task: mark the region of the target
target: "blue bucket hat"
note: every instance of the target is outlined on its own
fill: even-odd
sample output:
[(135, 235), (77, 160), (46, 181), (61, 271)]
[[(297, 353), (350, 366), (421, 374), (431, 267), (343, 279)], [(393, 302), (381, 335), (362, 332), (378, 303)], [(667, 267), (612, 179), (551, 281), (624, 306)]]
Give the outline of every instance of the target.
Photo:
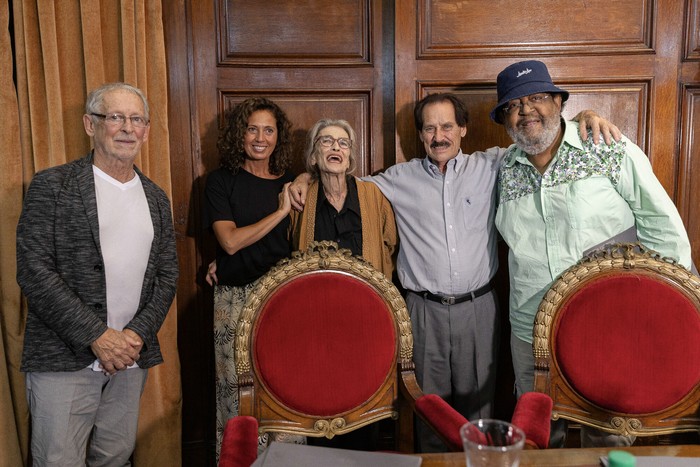
[(512, 64), (499, 73), (497, 80), (498, 103), (489, 114), (491, 118), (495, 123), (503, 124), (502, 116), (500, 111), (501, 107), (511, 100), (538, 93), (558, 93), (562, 95), (562, 102), (565, 102), (569, 96), (569, 92), (554, 86), (546, 65), (542, 62), (534, 60), (529, 60)]

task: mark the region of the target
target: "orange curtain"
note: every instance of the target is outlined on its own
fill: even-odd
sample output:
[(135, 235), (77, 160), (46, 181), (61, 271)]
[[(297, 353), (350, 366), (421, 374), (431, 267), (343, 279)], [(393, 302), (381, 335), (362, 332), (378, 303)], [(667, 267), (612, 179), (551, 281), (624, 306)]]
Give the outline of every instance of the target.
[[(125, 81), (142, 89), (149, 99), (152, 120), (149, 141), (143, 148), (137, 162), (142, 171), (171, 195), (171, 185), (167, 112), (167, 76), (161, 0), (38, 0), (34, 2), (13, 0), (0, 3), (0, 103), (5, 116), (0, 129), (0, 139), (4, 149), (0, 162), (0, 295), (2, 307), (0, 318), (0, 466), (27, 466), (29, 424), (23, 376), (19, 371), (23, 326), (26, 309), (16, 282), (15, 229), (21, 208), (24, 190), (36, 171), (76, 159), (88, 152), (91, 146), (81, 121), (86, 94), (104, 82)], [(150, 371), (142, 402), (134, 464), (138, 466), (181, 465), (181, 403), (180, 370), (177, 349), (177, 321), (175, 303), (158, 335), (166, 362)]]
[(0, 107), (5, 114), (0, 130), (0, 138), (3, 148), (0, 158), (0, 220), (0, 307), (0, 402), (0, 465), (5, 467), (26, 465), (28, 446), (28, 412), (24, 392), (24, 382), (19, 370), (23, 325), (23, 310), (21, 306), (21, 292), (16, 282), (15, 241), (15, 230), (21, 209), (23, 186), (19, 115), (12, 70), (13, 66), (9, 28), (9, 15), (8, 2), (0, 3)]

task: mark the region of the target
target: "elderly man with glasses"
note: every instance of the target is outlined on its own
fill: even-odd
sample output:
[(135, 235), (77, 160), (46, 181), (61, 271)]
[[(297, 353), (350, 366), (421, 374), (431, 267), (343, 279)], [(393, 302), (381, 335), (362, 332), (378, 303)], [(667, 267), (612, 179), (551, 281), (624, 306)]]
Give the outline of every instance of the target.
[(165, 192), (140, 172), (133, 163), (149, 134), (149, 109), (142, 91), (121, 82), (101, 86), (88, 96), (83, 122), (86, 133), (93, 138), (94, 150), (83, 158), (37, 173), (29, 186), (17, 230), (17, 279), (29, 305), (21, 368), (26, 374), (26, 388), (32, 423), (31, 448), (34, 466), (62, 465), (127, 465), (135, 444), (140, 398), (149, 368), (163, 361), (156, 335), (175, 296), (178, 267), (170, 204)]
[[(691, 268), (691, 250), (687, 234), (677, 209), (655, 176), (648, 159), (639, 147), (623, 136), (620, 141), (596, 144), (590, 136), (582, 140), (576, 123), (563, 120), (561, 111), (570, 93), (555, 86), (544, 63), (532, 60), (513, 64), (504, 69), (497, 77), (498, 102), (491, 113), (492, 120), (503, 125), (515, 144), (509, 148), (499, 174), (496, 226), (509, 247), (511, 347), (518, 396), (534, 388), (534, 359), (532, 349), (532, 335), (535, 315), (545, 292), (560, 274), (579, 260), (587, 252), (612, 241), (638, 241), (687, 267)], [(634, 439), (611, 435), (584, 428), (581, 433), (581, 445), (629, 445)], [(563, 444), (566, 431), (554, 430), (552, 445)]]

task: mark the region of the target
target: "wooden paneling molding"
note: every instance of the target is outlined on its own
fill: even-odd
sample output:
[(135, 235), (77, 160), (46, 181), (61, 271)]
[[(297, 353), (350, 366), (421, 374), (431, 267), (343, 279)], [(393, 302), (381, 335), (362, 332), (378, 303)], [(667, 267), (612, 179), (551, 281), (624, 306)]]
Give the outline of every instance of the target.
[(685, 41), (684, 60), (689, 61), (700, 61), (700, 0), (686, 0), (687, 4), (686, 22), (685, 23), (684, 33)]
[(358, 0), (318, 0), (311, 2), (302, 2), (291, 0), (277, 0), (272, 3), (241, 0), (219, 0), (220, 65), (231, 65), (261, 67), (270, 66), (292, 66), (301, 67), (318, 66), (371, 65), (370, 2)]
[(419, 59), (434, 58), (473, 58), (481, 56), (534, 54), (539, 55), (575, 54), (588, 55), (653, 53), (653, 14), (656, 3), (652, 0), (588, 0), (584, 2), (547, 0), (523, 0), (515, 2), (487, 0), (466, 0), (458, 1), (420, 0), (418, 15)]
[(700, 239), (700, 220), (698, 216), (698, 208), (700, 204), (700, 177), (695, 173), (700, 171), (700, 83), (683, 84), (681, 126), (681, 144), (679, 162), (680, 166), (679, 179), (678, 207), (685, 222), (693, 250), (693, 258), (700, 258), (700, 245), (697, 241), (693, 243), (693, 239)]

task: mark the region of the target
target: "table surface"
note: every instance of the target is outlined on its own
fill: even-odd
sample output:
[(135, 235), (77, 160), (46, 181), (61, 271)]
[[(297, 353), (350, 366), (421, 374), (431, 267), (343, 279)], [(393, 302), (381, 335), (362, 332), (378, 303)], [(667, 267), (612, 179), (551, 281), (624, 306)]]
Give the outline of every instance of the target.
[[(600, 467), (599, 459), (612, 449), (625, 450), (637, 456), (655, 456), (700, 457), (700, 445), (676, 445), (674, 446), (643, 446), (624, 448), (585, 448), (563, 449), (529, 450), (524, 450), (521, 454), (520, 467), (570, 466), (585, 467)], [(464, 453), (420, 454), (423, 460), (420, 467), (446, 467), (465, 466), (466, 462)]]

